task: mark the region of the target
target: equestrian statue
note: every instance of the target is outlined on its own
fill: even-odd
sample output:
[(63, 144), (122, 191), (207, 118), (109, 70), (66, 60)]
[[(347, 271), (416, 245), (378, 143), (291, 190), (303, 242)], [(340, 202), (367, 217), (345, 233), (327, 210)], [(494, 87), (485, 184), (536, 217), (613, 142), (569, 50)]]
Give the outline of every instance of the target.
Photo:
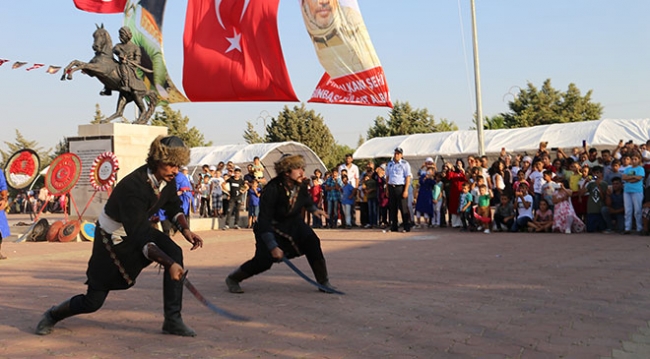
[[(137, 124), (147, 124), (154, 111), (159, 98), (156, 91), (148, 89), (144, 81), (138, 75), (137, 70), (149, 73), (153, 72), (140, 64), (141, 57), (141, 48), (131, 41), (132, 37), (131, 30), (127, 27), (120, 28), (119, 32), (120, 42), (113, 47), (111, 37), (101, 24), (93, 34), (94, 41), (92, 47), (96, 55), (87, 63), (75, 59), (65, 68), (61, 80), (72, 80), (72, 74), (79, 70), (91, 77), (97, 77), (101, 83), (105, 86), (99, 95), (110, 96), (114, 90), (119, 92), (119, 97), (116, 112), (100, 122), (106, 123), (123, 116), (124, 109), (126, 104), (133, 101), (139, 109), (140, 116), (132, 123)], [(145, 108), (145, 99), (148, 103)], [(117, 56), (117, 60), (112, 56)]]

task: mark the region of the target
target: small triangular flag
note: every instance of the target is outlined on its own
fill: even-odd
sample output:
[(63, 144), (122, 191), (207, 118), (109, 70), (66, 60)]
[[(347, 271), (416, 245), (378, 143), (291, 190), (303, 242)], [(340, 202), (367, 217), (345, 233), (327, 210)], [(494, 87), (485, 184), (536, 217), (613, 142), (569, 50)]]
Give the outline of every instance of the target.
[(0, 59), (0, 66), (5, 63), (10, 61), (6, 59)]
[(44, 64), (40, 64), (36, 63), (34, 65), (26, 69), (26, 71), (29, 71), (37, 69), (44, 66)]
[(58, 72), (59, 71), (61, 67), (59, 66), (54, 66), (50, 65), (46, 71), (46, 72), (50, 74), (54, 74)]
[(23, 62), (17, 61), (12, 65), (12, 69), (17, 69), (25, 65), (26, 63), (27, 65), (27, 62)]

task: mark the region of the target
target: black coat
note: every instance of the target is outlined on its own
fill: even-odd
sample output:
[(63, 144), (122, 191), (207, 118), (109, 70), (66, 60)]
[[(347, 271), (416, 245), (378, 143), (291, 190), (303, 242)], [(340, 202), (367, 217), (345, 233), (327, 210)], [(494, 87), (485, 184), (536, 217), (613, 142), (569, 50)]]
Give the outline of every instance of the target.
[[(126, 232), (122, 242), (112, 247), (114, 252), (129, 276), (133, 281), (145, 267), (152, 262), (142, 254), (142, 247), (149, 242), (154, 242), (173, 259), (182, 265), (182, 251), (170, 238), (151, 225), (150, 218), (162, 208), (169, 214), (169, 218), (173, 218), (176, 214), (182, 211), (180, 199), (177, 194), (175, 180), (169, 181), (157, 197), (147, 175), (147, 166), (144, 165), (129, 174), (117, 184), (104, 207), (104, 211), (108, 216), (122, 224)], [(126, 289), (135, 284), (126, 282), (102, 240), (101, 230), (98, 225), (93, 246), (92, 255), (89, 261), (87, 272), (87, 284), (96, 290)]]

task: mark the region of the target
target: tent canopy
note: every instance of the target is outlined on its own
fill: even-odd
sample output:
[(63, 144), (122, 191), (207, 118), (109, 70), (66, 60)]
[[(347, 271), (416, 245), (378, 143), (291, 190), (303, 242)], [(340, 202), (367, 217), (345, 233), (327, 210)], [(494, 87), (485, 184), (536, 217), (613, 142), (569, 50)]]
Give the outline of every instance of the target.
[(325, 166), (319, 157), (308, 147), (298, 142), (289, 141), (287, 142), (234, 145), (226, 145), (207, 147), (199, 147), (191, 148), (190, 162), (188, 166), (190, 173), (200, 172), (202, 164), (215, 165), (222, 161), (225, 163), (231, 161), (237, 166), (241, 167), (243, 175), (247, 173), (246, 166), (252, 162), (255, 157), (259, 157), (262, 164), (265, 168), (264, 174), (267, 180), (275, 176), (274, 163), (284, 154), (303, 155), (306, 165), (306, 175), (311, 175), (316, 168), (324, 172)]
[[(631, 140), (637, 144), (645, 143), (650, 137), (650, 119), (625, 120), (621, 119), (601, 119), (603, 120), (544, 125), (525, 128), (490, 130), (484, 130), (484, 144), (486, 156), (496, 157), (503, 147), (510, 153), (536, 153), (540, 142), (547, 141), (549, 149), (557, 147), (567, 150), (576, 147), (581, 147), (584, 139), (589, 147), (614, 149), (621, 139), (626, 141)], [(355, 159), (367, 159), (385, 157), (391, 158), (396, 147), (401, 147), (404, 152), (404, 158), (413, 163), (423, 162), (426, 157), (436, 157), (452, 158), (461, 157), (471, 154), (478, 154), (478, 145), (477, 132), (473, 130), (408, 135), (378, 138), (374, 138), (361, 145), (353, 155)]]

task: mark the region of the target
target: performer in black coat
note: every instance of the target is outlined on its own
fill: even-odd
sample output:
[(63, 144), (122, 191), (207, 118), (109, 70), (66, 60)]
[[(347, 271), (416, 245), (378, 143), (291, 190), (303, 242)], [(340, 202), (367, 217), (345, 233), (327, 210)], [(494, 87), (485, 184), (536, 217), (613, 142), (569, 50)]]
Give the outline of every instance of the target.
[(305, 162), (302, 156), (285, 154), (279, 161), (275, 163), (276, 176), (265, 185), (260, 197), (260, 210), (257, 223), (254, 228), (254, 232), (256, 241), (254, 257), (243, 264), (226, 278), (226, 284), (231, 293), (243, 293), (239, 283), (245, 279), (269, 269), (273, 263), (279, 261), (284, 257), (292, 258), (305, 254), (318, 283), (327, 287), (332, 287), (329, 282), (326, 264), (322, 251), (319, 238), (311, 228), (305, 222), (302, 216), (302, 208), (306, 209), (313, 214), (327, 217), (326, 213), (315, 206), (307, 190), (307, 185), (303, 183)]
[(186, 219), (181, 209), (181, 203), (176, 191), (175, 177), (180, 166), (187, 164), (190, 152), (181, 139), (175, 136), (159, 136), (151, 144), (146, 164), (126, 176), (114, 188), (97, 222), (92, 252), (87, 271), (87, 293), (77, 295), (46, 311), (36, 329), (36, 334), (43, 335), (49, 334), (57, 322), (73, 315), (94, 312), (101, 308), (110, 290), (128, 289), (135, 284), (135, 280), (141, 271), (154, 261), (165, 267), (163, 285), (164, 313), (163, 333), (184, 336), (196, 336), (195, 332), (184, 324), (181, 316), (183, 285), (181, 281), (184, 272), (182, 249), (169, 237), (152, 226), (150, 220), (162, 207), (174, 224), (192, 246), (191, 251), (202, 246), (203, 240), (190, 230)]

